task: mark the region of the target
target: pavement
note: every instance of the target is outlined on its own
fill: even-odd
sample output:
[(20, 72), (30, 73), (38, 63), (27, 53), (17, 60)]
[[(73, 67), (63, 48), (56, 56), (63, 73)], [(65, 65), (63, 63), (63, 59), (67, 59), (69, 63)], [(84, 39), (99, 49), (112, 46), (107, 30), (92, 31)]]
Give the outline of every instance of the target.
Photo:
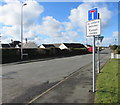
[(63, 82), (59, 85), (44, 95), (39, 98), (32, 103), (93, 103), (94, 98), (94, 94), (89, 92), (89, 90), (92, 90), (92, 70), (91, 65), (92, 64), (88, 65), (84, 68), (81, 69), (73, 75), (68, 79)]
[[(45, 61), (36, 61), (36, 62), (20, 63), (20, 64), (7, 64), (7, 65), (3, 65), (3, 67), (2, 67), (2, 78), (0, 77), (0, 79), (2, 79), (2, 101), (3, 103), (26, 103), (30, 101), (36, 97), (37, 96), (41, 94), (48, 89), (50, 88), (61, 81), (66, 77), (69, 76), (72, 73), (74, 72), (78, 74), (75, 74), (76, 75), (76, 77), (70, 77), (73, 78), (73, 80), (72, 79), (70, 81), (75, 82), (75, 84), (74, 83), (70, 83), (74, 85), (70, 85), (67, 83), (63, 85), (63, 90), (65, 89), (67, 93), (67, 90), (68, 90), (68, 94), (70, 94), (70, 91), (72, 95), (72, 92), (71, 89), (73, 90), (73, 94), (75, 94), (75, 96), (73, 95), (74, 98), (76, 96), (76, 99), (78, 95), (77, 94), (78, 93), (77, 90), (81, 92), (81, 95), (83, 95), (84, 97), (83, 90), (79, 90), (79, 85), (82, 86), (80, 89), (82, 89), (82, 87), (85, 87), (84, 89), (88, 90), (91, 89), (91, 73), (92, 71), (88, 71), (91, 70), (92, 56), (91, 54), (87, 54), (87, 55), (73, 56), (73, 57), (57, 58), (57, 59), (45, 60)], [(103, 52), (103, 54), (101, 54), (101, 58), (107, 58), (105, 60), (103, 60), (103, 64), (105, 64), (105, 61), (107, 61), (109, 59), (108, 53), (109, 53), (109, 49), (106, 50)], [(36, 103), (46, 102), (46, 99), (48, 99), (48, 102), (54, 102), (54, 100), (50, 100), (50, 97), (52, 97), (52, 99), (54, 99), (53, 96), (50, 94), (44, 98), (45, 100), (42, 100), (40, 99), (41, 101), (38, 100)], [(67, 98), (68, 98), (68, 102), (71, 100), (70, 97), (66, 97), (66, 100), (61, 102), (67, 102)], [(89, 65), (89, 66), (87, 66), (89, 68), (85, 70), (85, 69), (82, 69), (83, 67), (86, 67), (86, 65)], [(82, 82), (89, 82), (82, 85), (79, 84), (82, 84)], [(80, 101), (73, 100), (72, 102), (80, 102)], [(56, 99), (56, 101), (55, 102), (60, 102), (61, 101)], [(67, 89), (68, 86), (71, 87), (71, 89)], [(89, 102), (88, 100), (85, 100), (83, 102)], [(75, 81), (77, 77), (79, 81)], [(61, 93), (65, 93), (65, 91), (62, 92), (62, 90), (61, 90)], [(57, 89), (56, 91), (59, 90), (58, 93), (59, 93), (60, 89)], [(81, 80), (85, 80), (85, 81), (81, 81)], [(71, 96), (71, 95), (67, 95), (67, 96)], [(87, 76), (86, 78), (83, 77)], [(68, 78), (66, 81), (69, 80)], [(54, 96), (59, 95), (57, 94)], [(87, 81), (87, 80), (90, 80), (90, 81)], [(90, 85), (87, 87), (87, 85)], [(93, 97), (90, 95), (90, 97)], [(89, 95), (87, 94), (88, 97)], [(79, 72), (77, 72), (78, 70)], [(79, 79), (78, 77), (80, 77)], [(75, 91), (76, 93), (74, 93)], [(54, 92), (52, 93), (53, 94)], [(81, 83), (80, 82), (81, 81)]]
[[(33, 102), (34, 103), (94, 103), (95, 92), (94, 94), (92, 91), (92, 65), (91, 63), (81, 68), (66, 80), (54, 88), (50, 91), (40, 97)], [(109, 56), (107, 56), (101, 60), (101, 69), (104, 66), (109, 58)]]

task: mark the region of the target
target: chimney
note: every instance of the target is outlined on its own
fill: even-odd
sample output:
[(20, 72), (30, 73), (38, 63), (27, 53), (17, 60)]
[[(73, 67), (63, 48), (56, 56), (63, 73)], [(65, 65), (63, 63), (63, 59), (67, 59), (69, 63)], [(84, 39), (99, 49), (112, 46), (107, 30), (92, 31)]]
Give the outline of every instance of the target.
[(27, 38), (25, 38), (26, 44), (27, 42)]
[(13, 39), (11, 39), (11, 43), (13, 43)]

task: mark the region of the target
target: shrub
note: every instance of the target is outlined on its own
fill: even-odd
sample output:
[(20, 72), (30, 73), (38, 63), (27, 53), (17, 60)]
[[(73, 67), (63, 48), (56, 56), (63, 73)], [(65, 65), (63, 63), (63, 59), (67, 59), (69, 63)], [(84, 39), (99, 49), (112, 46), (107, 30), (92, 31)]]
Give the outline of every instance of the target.
[(20, 60), (20, 49), (10, 48), (6, 49), (2, 49), (2, 63), (6, 63), (13, 62)]
[[(85, 54), (89, 53), (87, 49), (85, 48), (79, 48), (65, 49), (61, 50), (58, 48), (40, 49), (42, 48), (30, 48), (28, 49), (23, 49), (23, 54), (27, 54), (29, 55), (24, 55), (24, 60), (31, 59), (36, 59), (49, 57), (56, 56), (56, 57), (59, 56), (65, 56), (78, 55)], [(19, 61), (22, 59), (20, 59), (21, 57), (21, 49), (19, 48), (7, 48), (9, 49), (5, 48), (7, 49), (1, 49), (2, 51), (2, 63), (7, 63)]]
[(119, 54), (120, 54), (120, 45), (115, 49), (114, 53)]
[(119, 44), (117, 48), (120, 49), (120, 45)]
[(116, 45), (114, 45), (110, 47), (113, 51), (114, 50), (119, 46)]

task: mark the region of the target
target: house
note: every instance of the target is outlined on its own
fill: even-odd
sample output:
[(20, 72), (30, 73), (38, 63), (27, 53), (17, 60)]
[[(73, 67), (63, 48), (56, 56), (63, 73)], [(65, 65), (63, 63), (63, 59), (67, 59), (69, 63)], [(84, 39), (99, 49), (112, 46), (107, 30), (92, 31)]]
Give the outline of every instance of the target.
[(8, 44), (0, 44), (0, 48), (10, 48), (10, 45)]
[(26, 48), (38, 48), (38, 46), (33, 42), (26, 42), (28, 43), (23, 43), (23, 46), (21, 47)]
[[(13, 42), (9, 43), (11, 49), (12, 48), (20, 48), (21, 44), (20, 46), (21, 42), (19, 41), (11, 41)], [(17, 46), (18, 47), (16, 47), (16, 46)]]
[(84, 46), (87, 48), (93, 47), (90, 45), (86, 44)]
[(56, 48), (60, 48), (58, 47), (62, 44), (53, 44)]
[(21, 43), (17, 45), (16, 44), (15, 48), (21, 48)]
[(62, 43), (59, 47), (60, 49), (64, 49), (77, 48), (84, 48), (86, 47), (82, 44), (78, 43)]
[(52, 44), (42, 44), (42, 46), (41, 44), (39, 48), (54, 48), (56, 47)]

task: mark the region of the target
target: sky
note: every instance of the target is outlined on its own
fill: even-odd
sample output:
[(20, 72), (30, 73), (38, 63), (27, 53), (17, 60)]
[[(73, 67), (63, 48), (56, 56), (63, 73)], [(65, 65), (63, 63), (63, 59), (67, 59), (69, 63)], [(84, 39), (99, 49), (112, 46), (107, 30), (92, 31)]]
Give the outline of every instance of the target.
[(101, 36), (105, 36), (102, 42), (101, 41), (101, 45), (107, 46), (118, 43), (118, 15), (120, 11), (118, 11), (118, 2), (107, 2), (107, 0), (100, 0), (97, 2), (95, 2), (99, 0), (82, 0), (81, 2), (52, 2), (41, 2), (37, 0), (2, 0), (0, 3), (0, 26), (1, 42), (4, 43), (10, 43), (12, 38), (12, 40), (17, 40), (21, 41), (21, 35), (20, 31), (21, 27), (21, 21), (20, 23), (21, 17), (21, 11), (22, 3), (27, 3), (27, 5), (23, 6), (23, 42), (25, 42), (25, 38), (27, 38), (29, 42), (30, 41), (34, 42), (38, 45), (42, 44), (61, 43), (83, 43), (92, 44), (92, 37), (86, 37), (86, 23), (88, 20), (88, 10), (95, 8), (98, 8), (98, 12), (100, 13), (101, 25)]

